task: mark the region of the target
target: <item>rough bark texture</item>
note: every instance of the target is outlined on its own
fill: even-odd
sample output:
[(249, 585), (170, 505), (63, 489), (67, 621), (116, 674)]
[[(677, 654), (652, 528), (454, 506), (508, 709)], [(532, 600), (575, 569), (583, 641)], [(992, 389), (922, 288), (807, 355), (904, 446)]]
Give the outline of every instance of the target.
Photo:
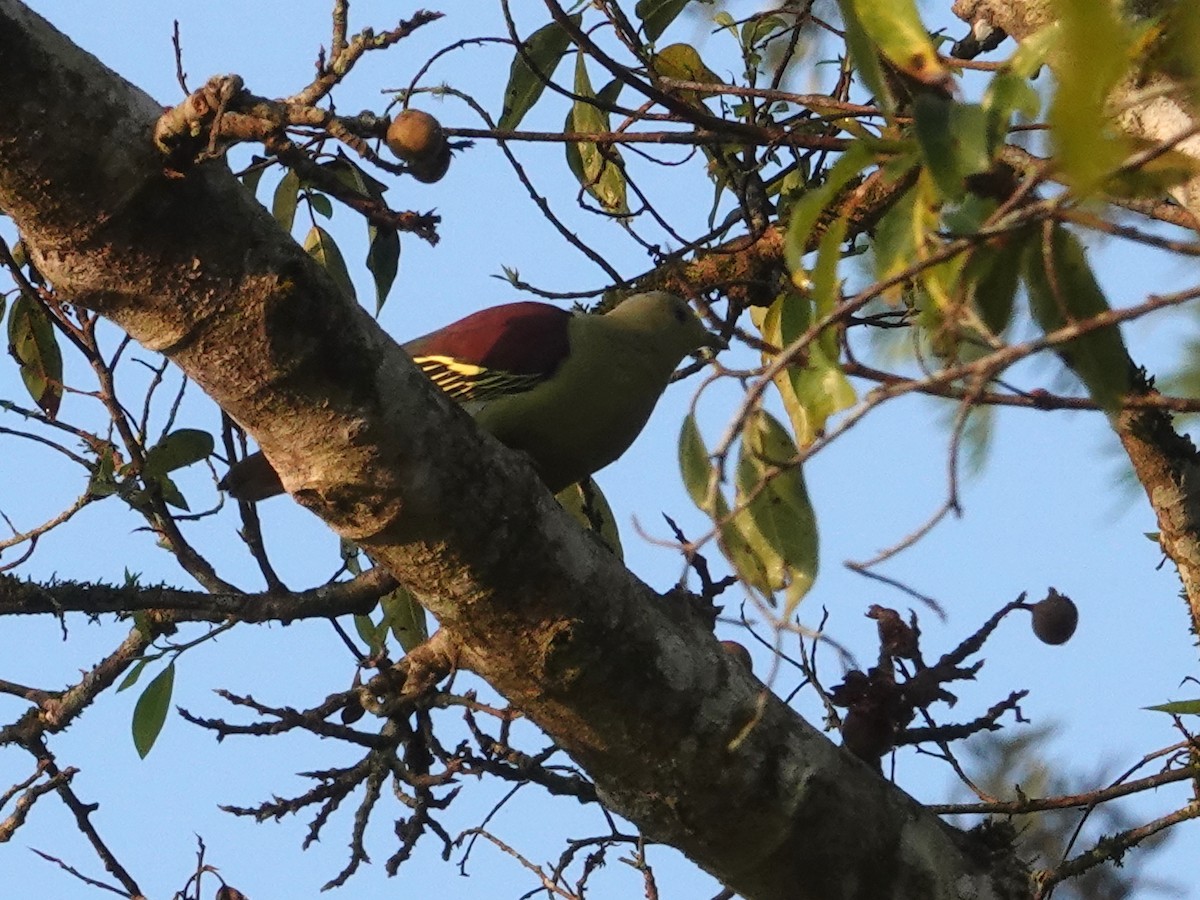
[(166, 354), (256, 437), (299, 502), (366, 548), (418, 594), (463, 647), (465, 660), (565, 748), (590, 774), (606, 802), (657, 839), (670, 843), (747, 898), (911, 898), (917, 900), (1027, 896), (1027, 887), (1003, 892), (981, 862), (962, 848), (969, 843), (806, 724), (724, 652), (703, 628), (634, 578), (560, 510), (524, 462), (475, 430), (468, 418), (440, 396), (366, 314), (342, 297), (325, 275), (220, 164), (209, 163), (179, 179), (165, 175), (149, 139), (159, 107), (13, 0), (0, 0), (0, 206), (17, 221), (40, 268), (67, 299), (102, 312), (146, 346)]
[(1158, 521), (1160, 544), (1177, 568), (1188, 604), (1193, 634), (1200, 635), (1200, 456), (1190, 439), (1175, 432), (1169, 414), (1158, 410), (1126, 410), (1117, 419), (1114, 426)]

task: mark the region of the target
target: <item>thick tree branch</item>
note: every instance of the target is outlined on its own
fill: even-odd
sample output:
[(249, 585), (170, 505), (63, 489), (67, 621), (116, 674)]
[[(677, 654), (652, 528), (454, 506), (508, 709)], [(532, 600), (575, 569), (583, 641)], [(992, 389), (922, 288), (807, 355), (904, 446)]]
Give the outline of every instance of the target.
[(297, 593), (227, 594), (179, 590), (164, 586), (125, 586), (81, 583), (67, 581), (39, 584), (0, 574), (0, 615), (61, 614), (69, 612), (96, 614), (155, 610), (172, 622), (197, 621), (220, 622), (231, 620), (250, 622), (278, 621), (285, 623), (308, 618), (324, 618), (367, 613), (373, 609), (381, 596), (398, 586), (394, 578), (386, 569), (376, 568), (351, 581), (335, 583)]
[(679, 617), (558, 507), (523, 460), (477, 432), (465, 414), (440, 395), (366, 313), (343, 298), (326, 274), (281, 230), (219, 162), (207, 162), (180, 179), (165, 175), (150, 138), (161, 109), (13, 0), (0, 0), (0, 205), (16, 220), (43, 274), (71, 301), (100, 311), (149, 348), (164, 352), (258, 440), (296, 499), (385, 565), (433, 611), (461, 649), (461, 660), (488, 680), (586, 768), (605, 804), (636, 822), (651, 838), (671, 844), (747, 898), (989, 898), (1026, 895), (1027, 885), (1003, 895), (980, 859), (963, 850), (965, 840), (803, 721), (726, 654), (700, 624)]

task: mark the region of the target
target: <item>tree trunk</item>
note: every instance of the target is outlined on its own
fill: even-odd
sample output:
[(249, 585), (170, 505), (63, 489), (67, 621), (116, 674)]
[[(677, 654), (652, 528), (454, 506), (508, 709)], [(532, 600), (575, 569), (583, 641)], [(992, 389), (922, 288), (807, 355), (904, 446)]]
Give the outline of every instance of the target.
[(18, 224), (38, 266), (65, 299), (100, 312), (147, 347), (167, 355), (257, 439), (298, 501), (367, 550), (415, 592), (462, 648), (463, 659), (563, 747), (592, 776), (605, 803), (748, 898), (947, 900), (1029, 896), (1027, 883), (1008, 893), (965, 847), (969, 842), (807, 724), (721, 649), (709, 632), (633, 576), (560, 510), (524, 461), (475, 429), (468, 417), (439, 394), (365, 312), (341, 295), (329, 278), (218, 161), (206, 163), (178, 178), (167, 173), (150, 137), (161, 108), (15, 1), (0, 0), (0, 205)]

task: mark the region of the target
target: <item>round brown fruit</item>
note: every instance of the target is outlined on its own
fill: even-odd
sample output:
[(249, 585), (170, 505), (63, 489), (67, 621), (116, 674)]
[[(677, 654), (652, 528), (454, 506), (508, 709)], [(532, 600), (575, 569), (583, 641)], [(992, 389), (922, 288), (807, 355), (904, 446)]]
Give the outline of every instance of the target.
[(1035, 635), (1046, 644), (1059, 645), (1068, 641), (1075, 632), (1078, 622), (1078, 610), (1073, 601), (1051, 588), (1047, 597), (1030, 607), (1032, 614), (1032, 625)]
[(398, 159), (411, 164), (428, 165), (446, 151), (446, 138), (441, 125), (435, 117), (423, 111), (414, 109), (405, 109), (394, 118), (387, 131), (385, 141), (389, 149)]

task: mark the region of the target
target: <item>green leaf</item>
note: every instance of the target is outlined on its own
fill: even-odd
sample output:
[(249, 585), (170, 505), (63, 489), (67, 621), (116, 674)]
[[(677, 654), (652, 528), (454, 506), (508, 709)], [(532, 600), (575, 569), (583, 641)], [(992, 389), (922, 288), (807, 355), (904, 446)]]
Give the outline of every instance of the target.
[(1057, 87), (1050, 105), (1049, 117), (1056, 169), (1081, 193), (1091, 192), (1127, 155), (1129, 143), (1112, 128), (1107, 103), (1110, 92), (1127, 70), (1132, 33), (1122, 20), (1114, 4), (1092, 0), (1056, 0), (1055, 10), (1061, 28), (1058, 34), (1058, 62), (1055, 71)]
[(322, 193), (312, 190), (307, 190), (305, 194), (307, 201), (314, 212), (327, 219), (331, 218), (333, 213), (332, 204), (328, 196)]
[(140, 659), (134, 664), (116, 689), (117, 694), (123, 691), (134, 685), (143, 673), (150, 660), (149, 659)]
[(406, 588), (399, 587), (380, 599), (383, 616), (380, 624), (380, 628), (389, 628), (406, 654), (429, 638), (426, 611)]
[[(1109, 305), (1086, 259), (1084, 251), (1077, 238), (1063, 227), (1054, 225), (1048, 241), (1029, 241), (1021, 270), (1029, 293), (1032, 314), (1040, 328), (1048, 333), (1073, 323), (1085, 321), (1109, 310)], [(1060, 346), (1058, 352), (1066, 364), (1083, 382), (1093, 400), (1105, 410), (1114, 411), (1130, 388), (1131, 361), (1117, 325), (1109, 325), (1091, 331)]]
[[(511, 130), (516, 128), (529, 110), (534, 106), (571, 43), (569, 33), (557, 23), (552, 22), (535, 31), (523, 44), (524, 53), (518, 52), (512, 62), (501, 115), (496, 127), (501, 130)], [(576, 13), (570, 20), (577, 26), (581, 23), (582, 17)]]
[(636, 3), (634, 13), (642, 23), (643, 30), (650, 42), (656, 40), (677, 17), (691, 0), (640, 0)]
[(304, 249), (325, 268), (339, 289), (350, 299), (356, 301), (356, 293), (343, 257), (336, 243), (327, 231), (318, 226), (313, 226), (304, 240)]
[(679, 443), (679, 461), (686, 488), (693, 502), (712, 519), (718, 527), (718, 540), (720, 548), (741, 580), (748, 588), (760, 591), (768, 601), (779, 586), (772, 578), (769, 569), (743, 532), (742, 522), (749, 520), (749, 512), (743, 511), (731, 520), (729, 505), (714, 483), (717, 474), (710, 460), (693, 414), (689, 414), (683, 422)]
[(1200, 715), (1200, 700), (1194, 700), (1190, 701), (1175, 701), (1143, 708), (1152, 711), (1159, 711), (1175, 715), (1185, 715), (1189, 714)]
[[(856, 395), (839, 362), (835, 328), (830, 328), (809, 345), (806, 357), (775, 375), (774, 381), (800, 446), (808, 446), (824, 429), (829, 417), (854, 404)], [(764, 312), (752, 309), (752, 318), (766, 343), (783, 348), (789, 345), (808, 329), (816, 312), (812, 299), (796, 291), (786, 291)], [(774, 354), (763, 352), (763, 363), (768, 364), (774, 361)]]
[(737, 470), (737, 506), (747, 508), (736, 520), (743, 535), (760, 560), (772, 589), (787, 592), (783, 616), (788, 618), (815, 581), (818, 565), (818, 541), (815, 517), (799, 465), (794, 463), (797, 448), (781, 424), (760, 408), (747, 418)]
[(367, 644), (369, 655), (373, 656), (377, 655), (383, 650), (388, 630), (388, 624), (385, 617), (377, 625), (369, 615), (356, 615), (353, 617), (356, 630), (361, 639)]
[(960, 275), (962, 289), (976, 315), (992, 336), (1000, 337), (1008, 328), (1013, 318), (1016, 291), (1020, 280), (1021, 264), (1027, 245), (1023, 235), (1010, 235), (992, 239), (972, 251)]
[(154, 446), (147, 451), (143, 472), (149, 474), (162, 474), (182, 468), (204, 460), (212, 454), (214, 449), (214, 438), (202, 429), (177, 429), (166, 435)]
[(376, 315), (381, 311), (397, 275), (401, 249), (401, 244), (397, 230), (393, 228), (373, 226), (368, 227), (370, 244), (366, 260), (366, 266), (373, 276), (376, 292)]
[(146, 480), (156, 485), (163, 500), (169, 505), (184, 511), (191, 511), (188, 503), (172, 479), (166, 474), (146, 475)]
[(693, 503), (703, 511), (710, 512), (712, 504), (709, 498), (711, 481), (714, 475), (713, 468), (701, 436), (693, 413), (689, 413), (684, 419), (679, 440), (679, 464), (685, 487)]
[[(621, 157), (615, 146), (601, 147), (593, 142), (570, 142), (566, 146), (567, 163), (583, 188), (600, 202), (605, 210), (619, 216), (628, 214), (626, 180), (620, 164)], [(566, 130), (602, 135), (610, 131), (607, 113), (585, 100), (595, 97), (586, 69), (584, 54), (577, 54), (574, 93), (582, 99), (574, 101), (565, 125)]]
[[(667, 46), (653, 55), (651, 62), (654, 72), (663, 77), (683, 81), (689, 81), (707, 84), (720, 84), (721, 80), (703, 61), (698, 52), (693, 46), (683, 43), (678, 43)], [(696, 106), (702, 105), (704, 96), (694, 91), (679, 91), (681, 98)]]
[(988, 119), (982, 107), (976, 104), (964, 104), (925, 91), (916, 97), (914, 103), (914, 129), (925, 163), (942, 194), (949, 198), (961, 198), (965, 192), (964, 180), (968, 175), (989, 170), (992, 158), (988, 149)]
[(290, 233), (293, 227), (295, 215), (298, 203), (300, 184), (299, 176), (293, 171), (289, 169), (282, 177), (274, 192), (272, 204), (272, 214), (275, 219), (284, 230)]
[(1041, 98), (1027, 78), (1009, 71), (999, 71), (990, 81), (984, 93), (981, 104), (987, 119), (987, 140), (989, 153), (994, 153), (1004, 144), (1014, 115), (1019, 115), (1027, 120), (1034, 121), (1041, 109)]
[(175, 672), (175, 665), (172, 661), (147, 686), (136, 703), (132, 721), (132, 733), (135, 747), (140, 757), (145, 758), (156, 741), (165, 723), (172, 695)]
[[(389, 187), (368, 173), (339, 148), (336, 158), (319, 164), (321, 168), (334, 175), (345, 185), (360, 194), (380, 200)], [(301, 183), (303, 187), (312, 188), (316, 186), (306, 181)]]
[(47, 416), (54, 418), (57, 414), (63, 394), (63, 363), (55, 332), (48, 315), (39, 303), (22, 293), (16, 300), (9, 311), (8, 332), (10, 350), (19, 364), (21, 377), (31, 397)]
[(624, 559), (617, 523), (608, 501), (594, 480), (589, 477), (585, 481), (571, 485), (556, 495), (559, 504), (585, 528), (595, 533), (606, 546), (620, 559)]
[(915, 0), (841, 0), (842, 12), (851, 14), (870, 40), (895, 67), (908, 76), (924, 84), (939, 85), (947, 81), (949, 73), (938, 57), (935, 46), (920, 17)]
[(873, 162), (874, 154), (866, 142), (859, 141), (851, 145), (828, 172), (825, 182), (819, 188), (814, 188), (793, 204), (785, 240), (784, 252), (787, 264), (798, 286), (808, 279), (802, 265), (803, 256), (807, 253), (813, 229), (829, 204), (841, 189)]

